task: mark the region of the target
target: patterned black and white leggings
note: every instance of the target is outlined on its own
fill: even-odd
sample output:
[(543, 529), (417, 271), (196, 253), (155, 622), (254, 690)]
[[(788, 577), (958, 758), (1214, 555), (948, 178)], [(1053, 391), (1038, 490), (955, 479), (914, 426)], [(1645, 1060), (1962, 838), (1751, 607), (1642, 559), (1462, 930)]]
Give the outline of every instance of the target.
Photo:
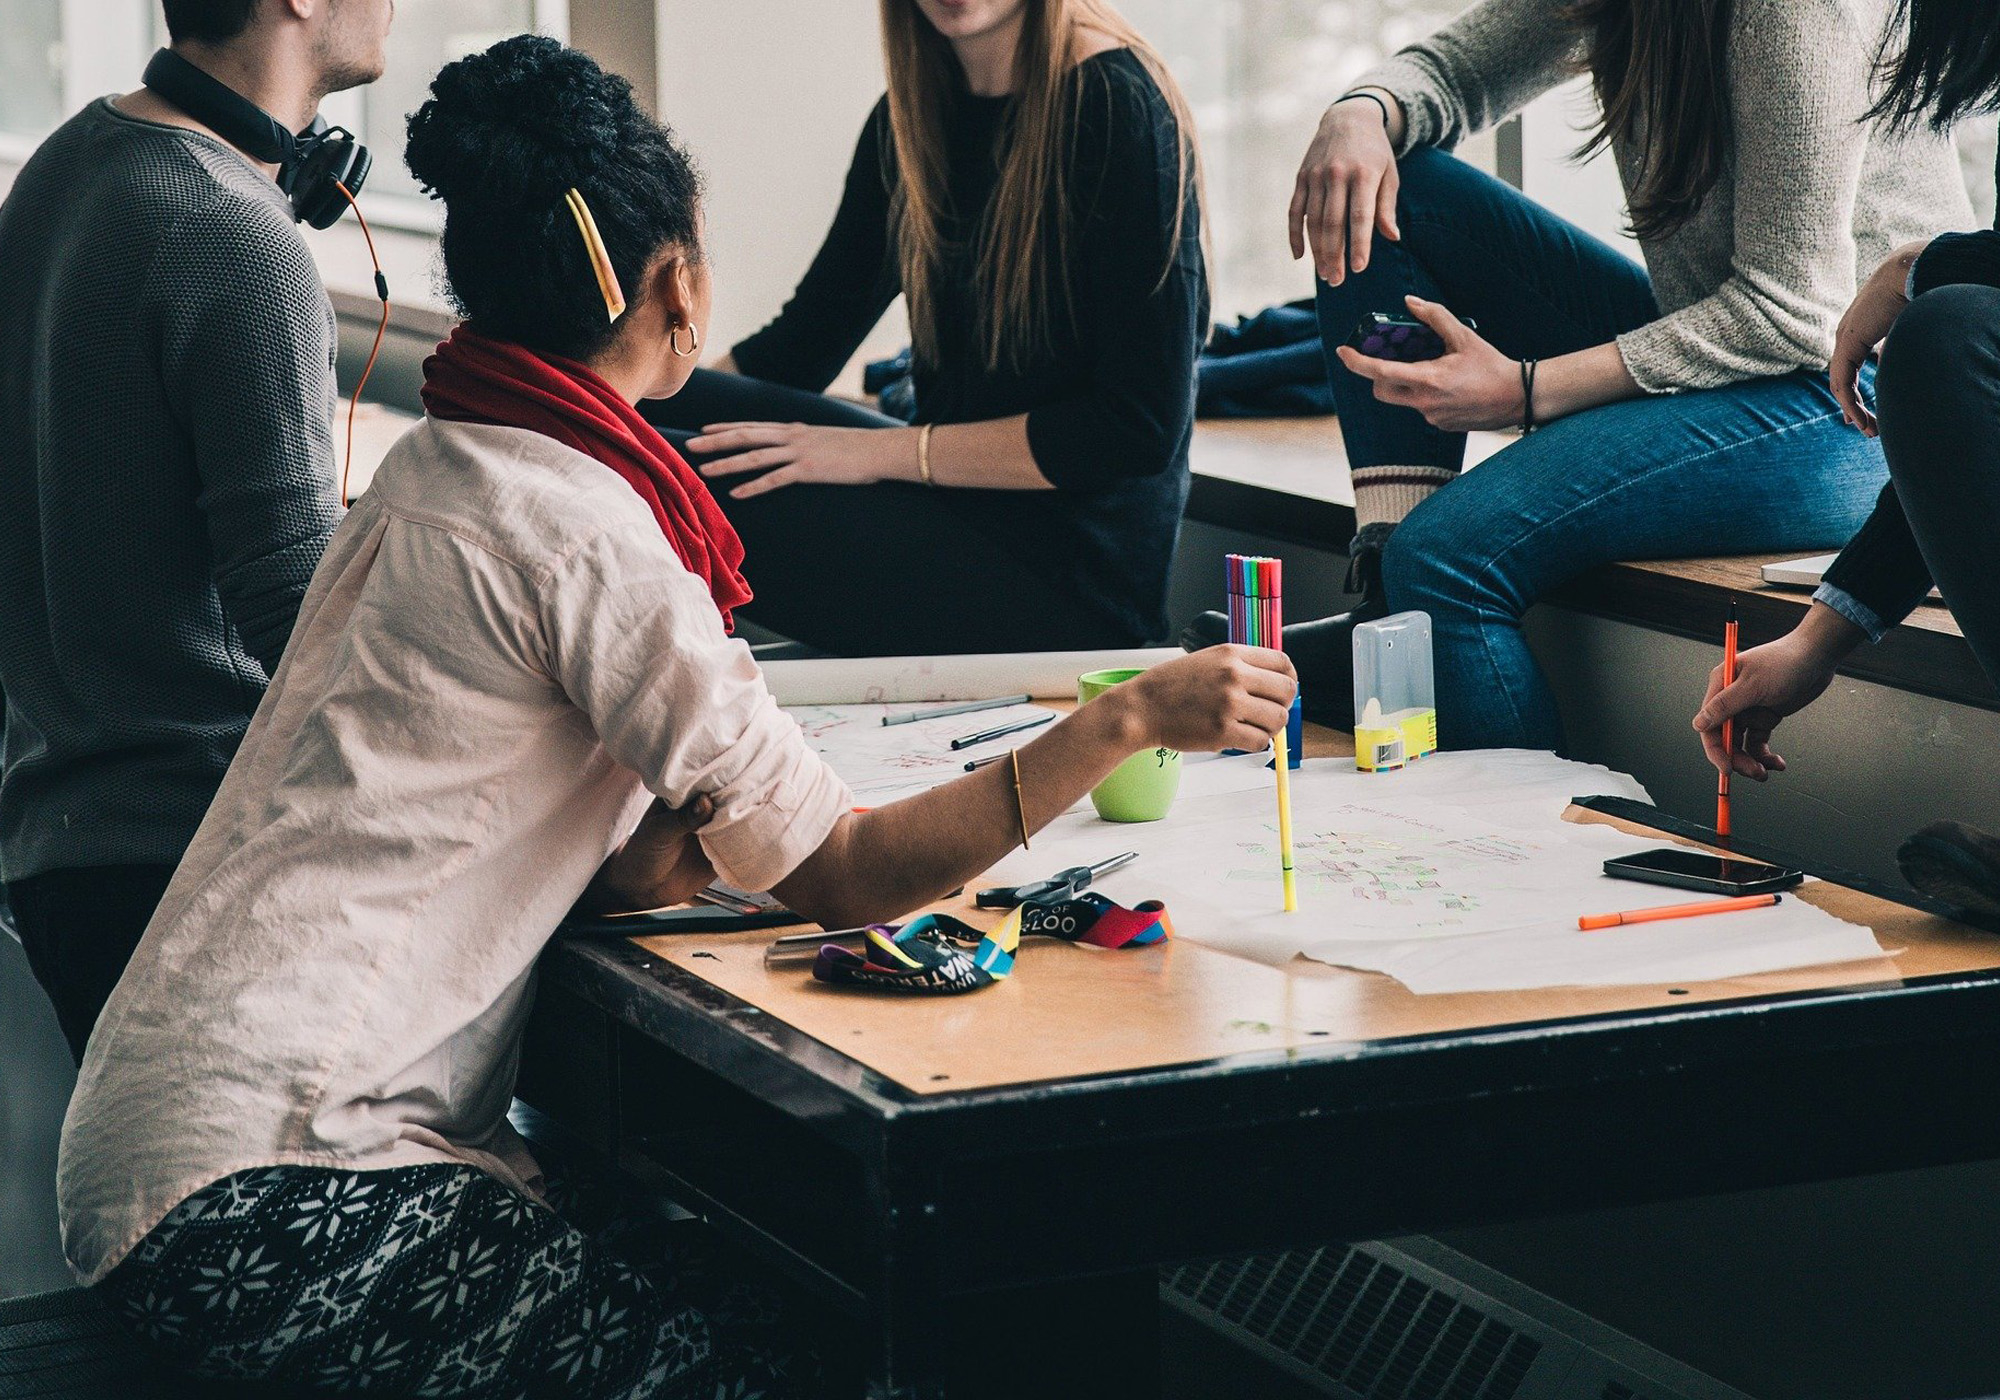
[(359, 1172), (297, 1167), (259, 1168), (227, 1176), (180, 1203), (98, 1287), (131, 1329), (199, 1376), (259, 1379), (331, 1394), (363, 1392), (468, 1400), (562, 1397), (566, 1400), (772, 1400), (819, 1393), (812, 1360), (787, 1327), (777, 1297), (717, 1271), (698, 1222), (639, 1226), (615, 1217), (586, 1235), (587, 1209), (575, 1223), (479, 1171), (449, 1164)]

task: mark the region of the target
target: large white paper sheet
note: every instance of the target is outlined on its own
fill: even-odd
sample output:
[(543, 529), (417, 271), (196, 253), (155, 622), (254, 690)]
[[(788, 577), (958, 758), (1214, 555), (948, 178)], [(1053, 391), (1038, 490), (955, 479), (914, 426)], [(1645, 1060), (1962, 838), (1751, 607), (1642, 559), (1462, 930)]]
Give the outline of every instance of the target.
[[(1318, 961), (1393, 976), (1415, 992), (1428, 994), (1509, 991), (1559, 986), (1682, 983), (1724, 979), (1829, 964), (1880, 960), (1884, 953), (1871, 931), (1839, 920), (1810, 904), (1788, 897), (1776, 908), (1703, 916), (1589, 932), (1578, 931), (1573, 919), (1530, 924), (1495, 932), (1416, 940), (1359, 941), (1332, 939), (1306, 946), (1301, 953)], [(1644, 896), (1641, 905), (1674, 903), (1673, 899)], [(1612, 903), (1617, 908), (1635, 907), (1628, 895)]]
[(770, 690), (783, 706), (976, 700), (1020, 693), (1040, 698), (1076, 698), (1078, 677), (1089, 671), (1118, 668), (1146, 668), (1184, 654), (1177, 647), (1120, 650), (915, 657), (844, 658), (771, 661), (761, 666)]
[(1052, 714), (1044, 706), (1023, 704), (890, 726), (881, 723), (886, 715), (923, 710), (923, 704), (859, 704), (787, 707), (811, 745), (860, 798), (872, 805), (898, 800), (964, 776), (966, 763), (1028, 742), (1048, 726), (1022, 731), (958, 751), (949, 746), (956, 739)]
[(1348, 760), (1309, 760), (1292, 783), (1299, 911), (1282, 913), (1272, 776), (1254, 759), (1236, 759), (1245, 781), (1179, 803), (1162, 822), (1121, 826), (1101, 821), (1085, 806), (1068, 813), (995, 870), (995, 882), (1023, 881), (1133, 848), (1142, 859), (1105, 878), (1102, 889), (1119, 900), (1164, 899), (1184, 938), (1275, 966), (1299, 956), (1393, 975), (1417, 992), (1456, 992), (1713, 979), (1881, 956), (1873, 935), (1794, 899), (1769, 910), (1584, 933), (1574, 927), (1581, 914), (1705, 900), (1708, 896), (1613, 880), (1601, 874), (1606, 857), (1635, 853), (1661, 842), (1560, 819), (1572, 796), (1617, 795), (1646, 800), (1644, 789), (1627, 776), (1530, 751), (1437, 754), (1394, 774), (1359, 774)]
[[(910, 796), (966, 775), (965, 763), (1029, 742), (1047, 727), (1025, 730), (963, 750), (951, 750), (950, 740), (1051, 713), (1040, 705), (1027, 704), (889, 726), (881, 724), (884, 716), (926, 709), (926, 704), (797, 705), (786, 707), (812, 746), (857, 795), (873, 806)], [(1274, 780), (1269, 755), (1186, 754), (1179, 798), (1191, 803), (1237, 791), (1270, 788)], [(1089, 811), (1087, 798), (1072, 810)]]

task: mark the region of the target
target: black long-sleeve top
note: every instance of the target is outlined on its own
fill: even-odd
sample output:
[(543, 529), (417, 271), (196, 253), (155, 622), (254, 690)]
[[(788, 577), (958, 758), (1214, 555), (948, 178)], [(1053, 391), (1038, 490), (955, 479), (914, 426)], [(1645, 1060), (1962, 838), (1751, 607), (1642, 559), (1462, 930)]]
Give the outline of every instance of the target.
[[(1208, 317), (1208, 296), (1191, 170), (1178, 246), (1172, 243), (1174, 212), (1182, 190), (1181, 135), (1163, 95), (1134, 54), (1121, 48), (1084, 60), (1071, 74), (1078, 106), (1067, 170), (1071, 207), (1066, 298), (1056, 297), (1051, 336), (1022, 366), (986, 367), (972, 248), (997, 182), (1013, 101), (958, 91), (947, 114), (949, 208), (944, 219), (947, 252), (937, 294), (936, 361), (915, 366), (916, 423), (951, 424), (1026, 415), (1030, 449), (1053, 490), (949, 489), (947, 498), (971, 528), (991, 534), (1036, 572), (1073, 582), (1081, 604), (1104, 613), (1107, 637), (1137, 643), (1164, 636), (1167, 580), (1187, 489), (1197, 355)], [(901, 290), (891, 210), (895, 173), (886, 98), (864, 126), (830, 232), (794, 295), (771, 323), (734, 347), (735, 364), (746, 375), (817, 392), (825, 390)]]
[[(1934, 582), (1892, 483), (1884, 487), (1874, 512), (1826, 573), (1817, 597), (1875, 637), (1907, 617), (1930, 592)], [(2000, 287), (2000, 217), (1994, 229), (1940, 235), (1927, 246), (1912, 270), (1909, 289), (1913, 298), (1942, 286), (1968, 284)]]

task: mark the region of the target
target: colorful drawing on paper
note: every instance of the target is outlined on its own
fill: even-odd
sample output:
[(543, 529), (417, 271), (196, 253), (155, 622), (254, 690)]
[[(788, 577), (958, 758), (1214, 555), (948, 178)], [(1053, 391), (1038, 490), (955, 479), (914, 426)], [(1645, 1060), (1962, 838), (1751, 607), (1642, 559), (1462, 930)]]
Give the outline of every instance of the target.
[[(1526, 870), (1542, 848), (1530, 841), (1502, 835), (1452, 836), (1417, 833), (1397, 835), (1339, 830), (1312, 830), (1295, 834), (1296, 876), (1312, 895), (1312, 906), (1330, 916), (1373, 923), (1388, 917), (1417, 929), (1461, 930), (1488, 914), (1517, 887), (1511, 877)], [(1233, 844), (1226, 879), (1269, 886), (1275, 882), (1275, 832), (1268, 829)]]

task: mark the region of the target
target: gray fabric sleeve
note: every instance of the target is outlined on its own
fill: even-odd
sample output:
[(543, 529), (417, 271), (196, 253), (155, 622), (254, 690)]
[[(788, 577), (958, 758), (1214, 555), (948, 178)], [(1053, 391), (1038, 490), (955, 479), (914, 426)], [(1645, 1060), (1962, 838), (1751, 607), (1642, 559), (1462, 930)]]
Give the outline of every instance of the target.
[(1732, 112), (1735, 129), (1733, 252), (1729, 275), (1711, 294), (1617, 339), (1625, 365), (1640, 388), (1651, 393), (1707, 388), (1829, 364), (1836, 326), (1856, 292), (1855, 207), (1872, 127), (1861, 120), (1869, 105), (1874, 46), (1841, 0), (1749, 0), (1738, 13), (1731, 42)]
[(218, 196), (229, 209), (200, 211), (185, 217), (200, 227), (201, 237), (166, 236), (142, 294), (161, 331), (161, 370), (167, 399), (193, 445), (199, 506), (207, 524), (211, 574), (228, 620), (268, 673), (275, 672), (313, 572), (338, 519), (332, 434), (333, 330), (316, 266), (302, 240), (269, 208)]
[(1405, 132), (1398, 156), (1419, 145), (1451, 149), (1466, 137), (1499, 122), (1545, 92), (1575, 77), (1582, 39), (1566, 16), (1564, 0), (1485, 0), (1443, 28), (1364, 73), (1347, 90), (1374, 86), (1395, 95), (1405, 111)]

